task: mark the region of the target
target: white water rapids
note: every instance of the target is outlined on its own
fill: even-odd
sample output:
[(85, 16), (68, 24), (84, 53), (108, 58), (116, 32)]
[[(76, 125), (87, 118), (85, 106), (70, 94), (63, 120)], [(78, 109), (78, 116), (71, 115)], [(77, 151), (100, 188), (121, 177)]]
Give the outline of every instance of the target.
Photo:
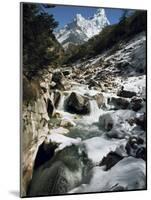
[[(75, 125), (69, 128), (69, 131), (64, 135), (52, 131), (48, 138), (48, 143), (57, 143), (58, 145), (53, 158), (43, 165), (34, 173), (29, 194), (34, 196), (39, 194), (40, 195), (74, 193), (100, 192), (109, 191), (145, 189), (145, 167), (146, 165), (144, 160), (129, 156), (128, 157), (125, 147), (129, 138), (125, 137), (121, 138), (107, 137), (107, 131), (100, 127), (100, 116), (104, 116), (106, 114), (114, 114), (114, 118), (113, 121), (117, 124), (116, 128), (120, 135), (124, 133), (119, 131), (131, 132), (132, 127), (127, 122), (123, 123), (122, 118), (127, 119), (135, 113), (133, 110), (109, 110), (112, 108), (107, 103), (107, 98), (115, 94), (109, 93), (103, 94), (105, 98), (105, 106), (100, 108), (99, 108), (97, 103), (93, 96), (99, 92), (95, 90), (89, 90), (87, 86), (78, 84), (75, 84), (72, 89), (61, 93), (61, 98), (56, 112), (60, 113), (60, 118), (70, 121)], [(90, 105), (90, 114), (84, 115), (71, 114), (65, 110), (64, 103), (72, 91), (83, 96), (89, 97)], [(100, 166), (101, 160), (111, 152), (115, 152), (124, 158), (118, 162), (106, 172), (104, 166)], [(109, 118), (104, 118), (102, 124), (108, 123)], [(58, 131), (62, 131), (64, 127), (60, 127)], [(49, 184), (49, 191), (46, 190)], [(61, 181), (63, 177), (63, 182)]]
[[(90, 102), (90, 115), (85, 115), (76, 120), (76, 127), (72, 128), (68, 136), (72, 138), (81, 138), (81, 142), (84, 146), (89, 159), (92, 160), (93, 164), (97, 166), (99, 163), (109, 152), (114, 151), (118, 152), (124, 156), (126, 156), (125, 147), (127, 139), (111, 139), (107, 138), (103, 130), (99, 129), (97, 124), (100, 116), (108, 112), (107, 110), (98, 107), (96, 100), (91, 99)], [(93, 171), (93, 175), (91, 181), (87, 184), (82, 184), (78, 187), (70, 191), (70, 193), (90, 192), (101, 191), (110, 191), (118, 189), (118, 185), (124, 189), (131, 189), (138, 188), (136, 189), (142, 188), (144, 184), (145, 174), (145, 165), (144, 161), (128, 157), (130, 158), (126, 158), (110, 171), (106, 173), (102, 167), (94, 167), (92, 171)], [(92, 96), (98, 93), (96, 90), (88, 90), (87, 86), (82, 85), (81, 87), (75, 85), (72, 90), (73, 91), (78, 93), (82, 95), (89, 94), (89, 96)], [(60, 102), (58, 109), (66, 115), (71, 117), (73, 115), (64, 111), (64, 102), (66, 97), (63, 95)], [(112, 94), (105, 94), (106, 98), (106, 102), (105, 103), (107, 107), (107, 99)], [(108, 105), (108, 109), (112, 107)], [(137, 164), (140, 166), (137, 169)], [(137, 162), (136, 165), (132, 164)], [(125, 165), (126, 162), (126, 167)]]

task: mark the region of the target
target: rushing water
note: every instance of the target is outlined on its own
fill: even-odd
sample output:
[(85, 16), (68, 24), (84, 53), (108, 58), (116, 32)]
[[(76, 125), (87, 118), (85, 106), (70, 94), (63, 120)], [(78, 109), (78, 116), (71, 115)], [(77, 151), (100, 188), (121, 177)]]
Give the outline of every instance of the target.
[[(80, 86), (75, 84), (70, 92), (69, 91), (67, 97), (63, 92), (61, 95), (61, 99), (58, 106), (57, 111), (61, 113), (64, 117), (65, 118), (69, 118), (74, 120), (76, 124), (76, 126), (72, 128), (70, 128), (70, 132), (69, 137), (75, 137), (73, 138), (79, 137), (83, 139), (86, 139), (93, 136), (93, 137), (95, 136), (102, 135), (103, 132), (98, 128), (98, 122), (99, 116), (103, 114), (104, 112), (105, 111), (101, 108), (99, 108), (97, 103), (96, 100), (92, 99), (90, 99), (90, 114), (81, 116), (82, 115), (71, 114), (65, 111), (64, 108), (64, 104), (65, 100), (70, 94), (73, 91), (79, 94), (84, 95), (89, 94), (90, 97), (98, 93), (98, 91), (94, 90), (89, 90), (87, 86), (88, 85), (82, 85)], [(75, 120), (74, 118), (76, 118)]]
[[(96, 90), (88, 90), (88, 87), (84, 85), (80, 86), (75, 84), (71, 91), (61, 94), (61, 99), (57, 109), (63, 118), (67, 118), (75, 122), (76, 126), (69, 128), (69, 132), (67, 136), (61, 136), (60, 143), (63, 142), (60, 147), (55, 156), (36, 171), (34, 173), (29, 192), (29, 195), (43, 195), (71, 193), (77, 193), (87, 192), (120, 190), (135, 189), (140, 189), (144, 187), (145, 183), (145, 162), (141, 159), (129, 158), (125, 158), (109, 171), (104, 171), (103, 167), (98, 167), (100, 162), (108, 153), (116, 151), (123, 156), (127, 156), (125, 149), (127, 139), (116, 139), (107, 137), (105, 131), (99, 127), (99, 117), (109, 111), (105, 108), (99, 108), (96, 100), (90, 98), (90, 115), (79, 115), (67, 113), (64, 109), (64, 104), (65, 100), (72, 91), (76, 92), (82, 95), (89, 94), (90, 97), (98, 93)], [(109, 96), (107, 93), (106, 98)], [(106, 103), (107, 105), (107, 98)]]

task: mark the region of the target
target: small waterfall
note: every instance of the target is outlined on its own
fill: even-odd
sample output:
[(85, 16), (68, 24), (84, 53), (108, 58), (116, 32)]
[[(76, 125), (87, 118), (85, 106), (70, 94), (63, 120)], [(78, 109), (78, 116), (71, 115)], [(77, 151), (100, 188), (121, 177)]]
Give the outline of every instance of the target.
[(62, 111), (64, 111), (64, 107), (65, 95), (61, 93), (61, 97), (57, 110)]
[(96, 100), (91, 100), (90, 103), (91, 114), (90, 115), (94, 118), (95, 118), (100, 114), (101, 108), (100, 110), (97, 104)]
[(93, 122), (98, 122), (99, 120), (100, 115), (104, 112), (103, 109), (98, 107), (96, 100), (90, 100), (90, 115), (86, 116), (83, 117), (85, 122), (85, 123), (90, 124), (95, 123)]

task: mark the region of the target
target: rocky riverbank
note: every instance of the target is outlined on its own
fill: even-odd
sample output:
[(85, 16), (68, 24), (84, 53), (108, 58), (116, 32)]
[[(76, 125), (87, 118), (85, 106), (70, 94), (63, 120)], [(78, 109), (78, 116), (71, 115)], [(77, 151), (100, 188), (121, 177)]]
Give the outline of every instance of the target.
[(22, 149), (23, 153), (22, 172), (22, 192), (23, 196), (32, 196), (70, 193), (133, 190), (146, 188), (146, 74), (146, 38), (144, 33), (141, 33), (127, 43), (121, 43), (118, 49), (111, 49), (96, 57), (84, 61), (80, 61), (66, 68), (43, 70), (35, 80), (30, 81), (24, 80), (27, 88), (33, 88), (34, 95), (28, 95), (36, 98), (24, 99), (23, 106), (23, 130), (22, 141), (23, 145)]

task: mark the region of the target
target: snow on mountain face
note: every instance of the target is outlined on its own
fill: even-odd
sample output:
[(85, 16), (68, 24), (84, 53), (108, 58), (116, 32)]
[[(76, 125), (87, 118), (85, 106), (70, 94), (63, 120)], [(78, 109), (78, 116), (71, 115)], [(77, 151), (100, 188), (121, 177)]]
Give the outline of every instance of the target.
[(65, 49), (71, 43), (76, 44), (80, 44), (85, 42), (92, 37), (96, 35), (106, 26), (110, 24), (106, 16), (105, 11), (104, 9), (99, 8), (95, 14), (94, 15), (94, 16), (88, 19), (85, 19), (81, 14), (77, 14), (72, 22), (64, 26), (64, 28), (60, 29), (58, 32), (54, 33), (56, 37), (56, 38), (62, 45)]

